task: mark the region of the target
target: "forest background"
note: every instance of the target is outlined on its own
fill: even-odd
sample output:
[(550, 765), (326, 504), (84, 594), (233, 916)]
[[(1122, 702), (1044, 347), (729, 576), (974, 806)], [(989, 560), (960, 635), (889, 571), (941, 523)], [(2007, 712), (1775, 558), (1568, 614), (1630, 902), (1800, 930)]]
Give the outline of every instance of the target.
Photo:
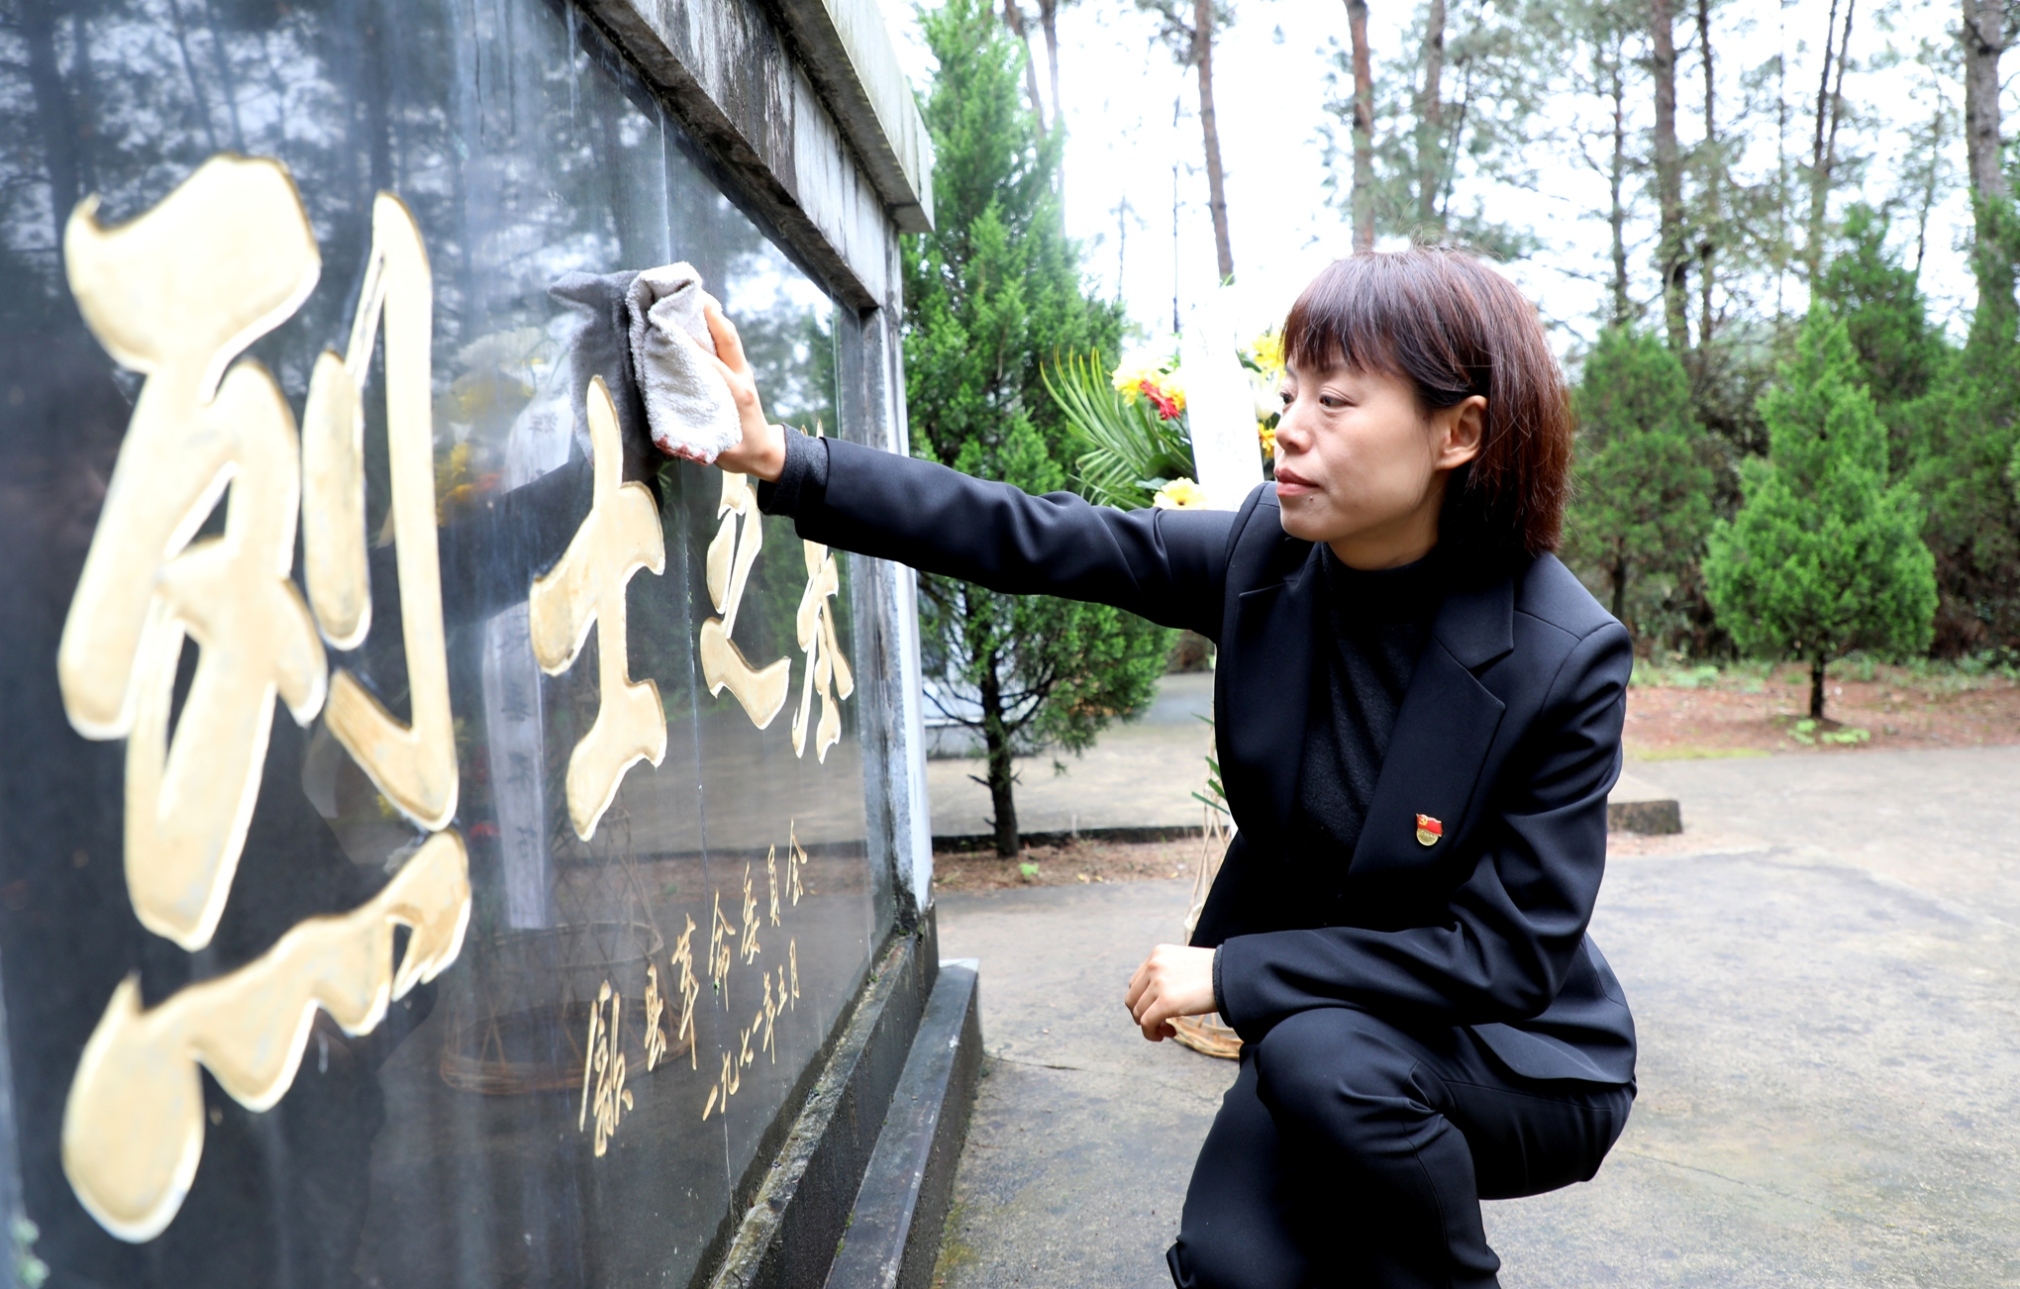
[[(1005, 26), (1031, 51), (1026, 96), (1060, 151), (1060, 204), (1094, 294), (1115, 299), (1140, 347), (1169, 350), (1174, 320), (1232, 273), (1228, 304), (1251, 331), (1267, 329), (1318, 267), (1358, 246), (1448, 241), (1490, 254), (1538, 303), (1581, 399), (1583, 468), (1566, 557), (1653, 657), (1722, 659), (1738, 651), (1815, 653), (1806, 643), (1739, 641), (1722, 627), (1705, 565), (1717, 525), (1737, 514), (1773, 437), (1763, 398), (1789, 370), (1819, 375), (1839, 350), (1820, 329), (1800, 359), (1797, 342), (1816, 302), (1851, 342), (1829, 382), (1866, 389), (1886, 439), (1885, 463), (1865, 491), (1912, 516), (1932, 557), (1938, 597), (1931, 627), (1871, 631), (1872, 648), (2009, 665), (2020, 655), (2020, 513), (2013, 476), (2020, 384), (2014, 281), (2020, 251), (2001, 127), (2016, 108), (2000, 66), (2020, 15), (1978, 0), (1810, 0), (1770, 6), (1711, 0), (1573, 0), (1569, 4), (1454, 1), (1376, 7), (1330, 0), (995, 0)], [(923, 91), (936, 66), (908, 4), (885, 0), (911, 72)], [(1599, 470), (1611, 441), (1649, 437), (1626, 472)], [(1823, 419), (1801, 433), (1829, 438)]]

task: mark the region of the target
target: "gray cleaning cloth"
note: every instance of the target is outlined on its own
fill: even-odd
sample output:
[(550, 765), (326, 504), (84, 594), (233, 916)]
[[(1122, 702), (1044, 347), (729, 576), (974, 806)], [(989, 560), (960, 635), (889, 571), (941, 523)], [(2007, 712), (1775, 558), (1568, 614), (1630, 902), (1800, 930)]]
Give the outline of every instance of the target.
[(708, 299), (697, 271), (687, 262), (640, 271), (626, 293), (633, 361), (653, 442), (663, 451), (712, 463), (721, 452), (736, 445), (742, 438), (740, 416), (719, 372), (702, 356), (716, 351), (702, 308)]

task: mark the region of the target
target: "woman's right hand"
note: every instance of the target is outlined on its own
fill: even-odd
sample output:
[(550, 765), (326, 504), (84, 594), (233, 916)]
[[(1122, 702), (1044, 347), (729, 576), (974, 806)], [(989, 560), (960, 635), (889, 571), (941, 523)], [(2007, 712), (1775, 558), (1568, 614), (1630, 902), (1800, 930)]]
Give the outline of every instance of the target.
[(783, 471), (785, 459), (784, 428), (766, 420), (754, 376), (734, 324), (722, 313), (718, 303), (711, 297), (704, 301), (704, 314), (717, 350), (713, 355), (695, 341), (696, 350), (714, 366), (726, 384), (737, 409), (742, 430), (741, 442), (719, 454), (713, 463), (722, 469), (753, 476), (774, 483)]

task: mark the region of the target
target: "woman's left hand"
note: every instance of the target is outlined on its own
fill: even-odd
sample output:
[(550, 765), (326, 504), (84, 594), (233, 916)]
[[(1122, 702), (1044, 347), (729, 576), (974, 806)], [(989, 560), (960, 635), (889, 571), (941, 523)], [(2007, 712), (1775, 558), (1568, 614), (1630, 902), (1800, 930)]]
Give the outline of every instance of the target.
[(1157, 945), (1132, 977), (1124, 1002), (1148, 1041), (1161, 1041), (1175, 1034), (1170, 1022), (1178, 1016), (1211, 1014), (1216, 1008), (1213, 984), (1214, 950), (1166, 944)]

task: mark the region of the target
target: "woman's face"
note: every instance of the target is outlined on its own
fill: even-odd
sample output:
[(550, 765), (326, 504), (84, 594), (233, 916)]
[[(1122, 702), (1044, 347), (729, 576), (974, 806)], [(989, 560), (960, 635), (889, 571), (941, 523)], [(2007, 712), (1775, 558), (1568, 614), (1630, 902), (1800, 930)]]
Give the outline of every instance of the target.
[(1439, 510), (1450, 471), (1478, 455), (1486, 402), (1476, 395), (1447, 410), (1422, 411), (1411, 384), (1401, 376), (1334, 365), (1317, 371), (1288, 367), (1282, 384), (1283, 412), (1276, 434), (1275, 475), (1283, 529), (1294, 538), (1329, 544), (1342, 562), (1357, 568), (1392, 568), (1422, 558), (1436, 544)]

